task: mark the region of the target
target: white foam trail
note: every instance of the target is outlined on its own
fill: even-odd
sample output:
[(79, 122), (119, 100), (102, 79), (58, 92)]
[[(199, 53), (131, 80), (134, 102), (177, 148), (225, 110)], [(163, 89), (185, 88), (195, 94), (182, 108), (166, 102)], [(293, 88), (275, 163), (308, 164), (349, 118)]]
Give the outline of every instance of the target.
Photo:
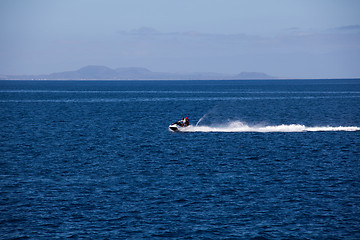
[(360, 127), (352, 126), (336, 126), (338, 127), (330, 126), (308, 127), (304, 125), (295, 124), (285, 125), (286, 124), (271, 126), (258, 126), (260, 125), (250, 126), (239, 121), (235, 121), (230, 123), (226, 125), (218, 126), (189, 126), (181, 131), (188, 132), (265, 132), (309, 132), (332, 131), (360, 131)]

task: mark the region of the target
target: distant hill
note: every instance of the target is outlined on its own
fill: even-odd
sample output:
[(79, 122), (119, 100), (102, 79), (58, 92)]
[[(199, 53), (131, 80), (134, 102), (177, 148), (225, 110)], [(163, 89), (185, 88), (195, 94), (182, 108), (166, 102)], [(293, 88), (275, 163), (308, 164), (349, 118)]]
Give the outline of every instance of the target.
[(202, 72), (194, 73), (175, 73), (157, 72), (153, 72), (145, 68), (137, 67), (119, 68), (113, 69), (103, 66), (98, 66), (90, 65), (92, 66), (87, 66), (74, 71), (69, 71), (38, 75), (0, 75), (0, 79), (17, 80), (92, 80), (224, 80), (249, 79), (247, 80), (256, 79), (277, 79), (264, 73), (252, 72), (244, 72), (234, 75), (218, 73), (206, 73)]
[(234, 76), (239, 79), (273, 79), (275, 78), (264, 73), (258, 72), (243, 72)]
[(48, 74), (50, 75), (41, 75), (40, 77), (45, 79), (71, 79), (75, 80), (82, 79), (104, 79), (113, 80), (120, 79), (118, 80), (129, 79), (133, 79), (144, 78), (152, 73), (151, 71), (145, 68), (137, 68), (133, 67), (129, 68), (121, 68), (113, 69), (103, 66), (87, 66), (75, 71), (70, 71)]

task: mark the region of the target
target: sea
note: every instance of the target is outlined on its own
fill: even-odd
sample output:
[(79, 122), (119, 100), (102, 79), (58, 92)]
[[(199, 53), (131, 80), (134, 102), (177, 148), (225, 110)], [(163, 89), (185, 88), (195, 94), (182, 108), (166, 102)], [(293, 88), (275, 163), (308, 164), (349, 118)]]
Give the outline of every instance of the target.
[[(258, 239), (360, 239), (360, 80), (352, 79), (331, 80), (146, 81), (0, 81), (0, 239)], [(178, 132), (169, 131), (168, 126), (184, 117), (190, 118), (190, 126)]]

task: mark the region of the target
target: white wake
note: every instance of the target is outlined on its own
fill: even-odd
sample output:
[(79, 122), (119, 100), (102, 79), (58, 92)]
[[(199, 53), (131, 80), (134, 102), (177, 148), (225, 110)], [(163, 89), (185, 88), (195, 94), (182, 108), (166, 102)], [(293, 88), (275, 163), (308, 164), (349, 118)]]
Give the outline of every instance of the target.
[(325, 131), (323, 132), (332, 131), (360, 131), (360, 127), (354, 126), (319, 126), (309, 127), (304, 125), (296, 124), (284, 125), (286, 124), (272, 126), (260, 125), (255, 125), (251, 126), (242, 122), (238, 121), (234, 121), (229, 123), (225, 125), (221, 125), (217, 126), (216, 125), (208, 126), (190, 126), (186, 128), (181, 130), (185, 132), (318, 132)]

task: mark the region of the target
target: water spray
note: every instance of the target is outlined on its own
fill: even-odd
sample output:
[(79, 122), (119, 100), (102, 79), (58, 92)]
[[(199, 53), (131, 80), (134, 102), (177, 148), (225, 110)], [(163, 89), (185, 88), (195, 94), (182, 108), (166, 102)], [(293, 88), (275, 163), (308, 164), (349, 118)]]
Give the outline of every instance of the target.
[(208, 114), (207, 113), (203, 115), (198, 121), (195, 126), (196, 128), (198, 125)]

